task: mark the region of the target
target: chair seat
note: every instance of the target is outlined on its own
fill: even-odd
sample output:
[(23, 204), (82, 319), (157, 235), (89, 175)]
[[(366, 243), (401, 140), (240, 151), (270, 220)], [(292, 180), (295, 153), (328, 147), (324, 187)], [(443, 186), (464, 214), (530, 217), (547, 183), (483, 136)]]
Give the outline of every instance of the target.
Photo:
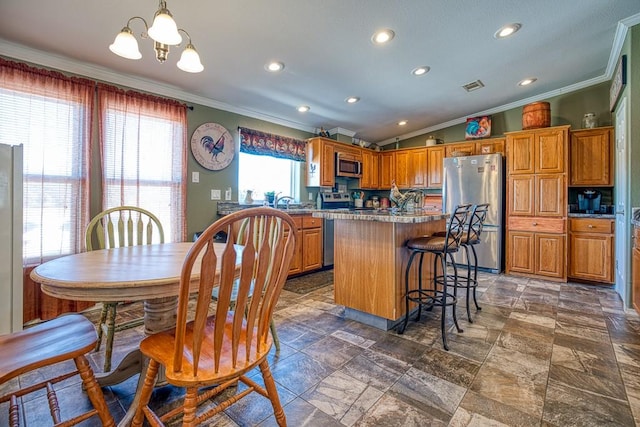
[(71, 314), (62, 316), (18, 332), (0, 336), (0, 384), (26, 372), (60, 361), (67, 360), (84, 355), (93, 349), (97, 340), (97, 336), (94, 324), (80, 314)]
[[(413, 238), (408, 241), (406, 245), (409, 249), (414, 250), (426, 251), (433, 252), (443, 252), (445, 249), (447, 241), (446, 240), (446, 236), (424, 236), (422, 237)], [(457, 250), (457, 245), (454, 238), (449, 237), (448, 246), (448, 251), (453, 252)]]
[[(218, 373), (214, 368), (214, 354), (212, 340), (203, 340), (197, 376), (193, 376), (193, 363), (183, 363), (183, 370), (175, 373), (172, 368), (174, 354), (173, 350), (175, 345), (175, 329), (159, 333), (145, 338), (140, 344), (140, 350), (144, 355), (153, 359), (166, 367), (166, 378), (172, 384), (180, 386), (193, 385), (194, 379), (204, 385), (221, 382), (229, 378), (233, 378), (243, 374), (252, 369), (266, 357), (272, 345), (273, 339), (268, 334), (267, 343), (263, 352), (257, 353), (254, 339), (250, 355), (247, 361), (245, 350), (246, 342), (244, 335), (240, 338), (238, 346), (239, 350), (237, 364), (233, 366), (231, 346), (231, 329), (225, 326), (223, 344), (220, 359), (220, 363)], [(186, 333), (184, 337), (184, 348), (183, 353), (184, 359), (189, 361), (194, 360), (193, 351), (193, 321), (186, 324)], [(209, 316), (204, 331), (205, 336), (212, 336), (214, 329), (214, 316)], [(228, 313), (226, 325), (233, 321), (233, 313)], [(258, 332), (254, 330), (254, 336)]]

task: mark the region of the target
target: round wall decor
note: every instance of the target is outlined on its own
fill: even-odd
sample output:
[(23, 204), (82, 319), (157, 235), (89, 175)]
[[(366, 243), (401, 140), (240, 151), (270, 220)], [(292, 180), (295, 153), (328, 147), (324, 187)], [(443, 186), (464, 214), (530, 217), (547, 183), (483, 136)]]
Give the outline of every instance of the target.
[(234, 158), (235, 152), (235, 145), (232, 137), (228, 130), (219, 124), (215, 123), (204, 123), (195, 130), (191, 138), (191, 150), (194, 157), (199, 164), (210, 170), (220, 170), (228, 166)]

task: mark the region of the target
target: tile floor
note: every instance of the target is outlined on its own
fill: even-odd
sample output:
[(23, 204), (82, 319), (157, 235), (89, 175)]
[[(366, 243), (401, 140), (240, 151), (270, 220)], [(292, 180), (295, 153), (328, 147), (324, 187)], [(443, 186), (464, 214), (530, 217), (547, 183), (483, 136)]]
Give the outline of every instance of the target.
[[(419, 322), (411, 321), (403, 336), (391, 331), (386, 332), (342, 318), (343, 308), (334, 304), (332, 286), (301, 295), (284, 291), (275, 316), (282, 347), (278, 356), (273, 349), (269, 361), (290, 426), (629, 426), (640, 425), (640, 318), (632, 311), (624, 313), (619, 296), (609, 288), (569, 283), (565, 284), (500, 275), (482, 274), (478, 292), (481, 311), (472, 310), (474, 323), (468, 323), (463, 307), (457, 309), (463, 333), (449, 332), (450, 352), (443, 351), (437, 311), (425, 313)], [(210, 421), (211, 426), (276, 426), (268, 400), (255, 393)], [(121, 384), (103, 389), (115, 419), (120, 420), (130, 404), (136, 385), (136, 377)], [(43, 395), (23, 402), (27, 426), (50, 426)], [(87, 404), (86, 398), (73, 381), (68, 379), (68, 387), (60, 394), (61, 406), (81, 407)], [(155, 390), (153, 400), (157, 406), (167, 407), (182, 394), (168, 385)], [(139, 328), (120, 333), (115, 339), (120, 350), (137, 343), (143, 333)], [(101, 371), (102, 353), (93, 353), (91, 357), (97, 372)], [(7, 425), (7, 403), (0, 406), (0, 425)], [(120, 312), (124, 315), (139, 309), (135, 304)], [(21, 377), (22, 382), (33, 381), (37, 373)], [(122, 356), (120, 351), (113, 357), (116, 364)]]

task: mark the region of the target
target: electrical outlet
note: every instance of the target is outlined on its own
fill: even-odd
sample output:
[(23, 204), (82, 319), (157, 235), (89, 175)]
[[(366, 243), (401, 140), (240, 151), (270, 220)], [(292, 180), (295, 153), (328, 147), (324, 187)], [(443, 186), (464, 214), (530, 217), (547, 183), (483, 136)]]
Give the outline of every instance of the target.
[(212, 189), (211, 192), (211, 200), (220, 200), (221, 198), (221, 190), (217, 189)]
[(192, 173), (192, 183), (199, 183), (199, 172), (195, 171), (193, 172)]
[(227, 201), (231, 201), (232, 197), (232, 189), (229, 187), (225, 192), (225, 200)]

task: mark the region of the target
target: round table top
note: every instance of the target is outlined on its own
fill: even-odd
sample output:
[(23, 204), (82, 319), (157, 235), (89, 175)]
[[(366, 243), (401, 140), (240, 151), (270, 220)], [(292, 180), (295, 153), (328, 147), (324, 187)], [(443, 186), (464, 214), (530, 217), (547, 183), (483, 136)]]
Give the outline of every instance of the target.
[[(40, 265), (31, 272), (31, 279), (40, 284), (43, 292), (57, 298), (85, 301), (135, 301), (177, 296), (181, 271), (187, 253), (192, 246), (193, 242), (183, 242), (134, 246), (91, 251), (58, 258)], [(199, 276), (199, 261), (193, 267), (193, 276), (194, 282)], [(221, 248), (225, 244), (215, 243)]]

